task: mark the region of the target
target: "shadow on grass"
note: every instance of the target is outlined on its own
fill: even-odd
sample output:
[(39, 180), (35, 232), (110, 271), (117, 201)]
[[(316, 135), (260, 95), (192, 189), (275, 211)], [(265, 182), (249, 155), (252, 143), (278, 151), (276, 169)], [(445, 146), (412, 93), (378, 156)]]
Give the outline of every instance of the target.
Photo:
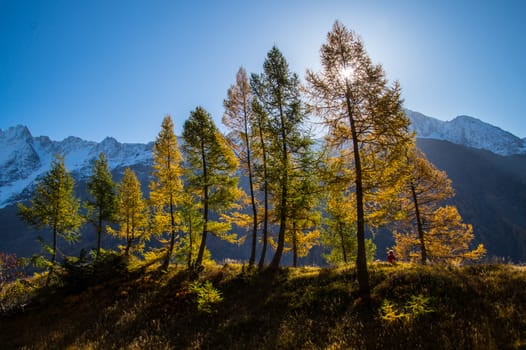
[[(207, 267), (198, 280), (202, 282), (209, 281), (222, 299), (203, 311), (198, 310), (197, 296), (190, 287), (190, 277), (184, 270), (171, 269), (167, 274), (154, 271), (116, 274), (80, 290), (66, 288), (42, 291), (30, 309), (1, 317), (0, 341), (4, 348), (18, 348), (45, 349), (49, 348), (206, 349), (403, 349), (410, 348), (433, 349), (521, 349), (526, 345), (526, 271), (507, 266), (479, 265), (460, 269), (406, 265), (372, 265), (370, 270), (373, 302), (367, 307), (359, 303), (354, 269), (286, 268), (269, 271), (247, 270), (240, 265)], [(393, 311), (392, 318), (384, 315), (388, 308)], [(415, 300), (425, 303), (419, 306)]]

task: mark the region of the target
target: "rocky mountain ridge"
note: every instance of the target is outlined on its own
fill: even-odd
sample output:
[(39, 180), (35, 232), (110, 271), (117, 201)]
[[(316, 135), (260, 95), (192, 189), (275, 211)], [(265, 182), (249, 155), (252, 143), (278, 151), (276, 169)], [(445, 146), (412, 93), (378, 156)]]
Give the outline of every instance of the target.
[(92, 162), (98, 157), (101, 152), (105, 153), (111, 168), (143, 164), (151, 164), (153, 143), (145, 144), (131, 144), (121, 143), (109, 136), (99, 143), (85, 140), (71, 136), (61, 141), (53, 141), (47, 136), (33, 137), (26, 126), (18, 125), (4, 130), (0, 130), (0, 209), (21, 199), (21, 194), (32, 186), (37, 178), (49, 170), (51, 162), (55, 155), (59, 154), (64, 157), (67, 169), (73, 173), (76, 179), (81, 179), (89, 175)]
[(407, 115), (411, 121), (411, 130), (416, 132), (418, 138), (443, 140), (456, 144), (478, 149), (487, 150), (498, 155), (507, 156), (521, 154), (526, 154), (526, 138), (522, 139), (500, 128), (484, 122), (476, 118), (468, 116), (459, 116), (450, 121), (442, 121), (411, 110), (406, 110)]

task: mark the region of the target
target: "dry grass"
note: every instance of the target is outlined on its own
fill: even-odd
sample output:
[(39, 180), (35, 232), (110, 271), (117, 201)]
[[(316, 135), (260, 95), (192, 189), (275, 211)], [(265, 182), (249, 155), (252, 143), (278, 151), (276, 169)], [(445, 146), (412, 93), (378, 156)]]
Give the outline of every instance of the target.
[[(175, 268), (164, 274), (156, 271), (120, 271), (112, 276), (82, 284), (82, 288), (64, 284), (48, 289), (42, 287), (31, 292), (24, 309), (13, 309), (0, 315), (0, 343), (5, 349), (279, 349), (524, 349), (526, 345), (526, 269), (507, 265), (478, 265), (461, 268), (428, 267), (400, 264), (396, 266), (381, 264), (370, 265), (373, 304), (367, 307), (358, 302), (354, 268), (286, 268), (275, 271), (249, 271), (239, 264), (229, 264), (224, 266), (208, 266), (199, 278), (199, 283), (191, 283), (186, 272)], [(200, 299), (215, 300), (200, 310)]]

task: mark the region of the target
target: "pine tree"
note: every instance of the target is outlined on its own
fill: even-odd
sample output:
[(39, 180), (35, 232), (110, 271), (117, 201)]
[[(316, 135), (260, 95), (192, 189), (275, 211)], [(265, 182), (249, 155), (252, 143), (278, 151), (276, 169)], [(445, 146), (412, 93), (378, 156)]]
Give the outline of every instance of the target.
[(183, 125), (183, 149), (187, 159), (187, 180), (194, 196), (201, 202), (203, 218), (201, 240), (197, 257), (194, 264), (195, 269), (200, 269), (205, 253), (207, 234), (211, 233), (222, 239), (230, 241), (235, 240), (235, 235), (228, 233), (230, 226), (228, 222), (212, 220), (210, 214), (214, 212), (220, 214), (230, 209), (232, 205), (241, 195), (241, 190), (237, 187), (238, 179), (236, 173), (238, 163), (224, 136), (219, 132), (210, 115), (202, 107), (197, 107)]
[(166, 116), (163, 120), (161, 130), (158, 135), (153, 148), (153, 179), (150, 184), (150, 202), (153, 208), (153, 229), (158, 234), (168, 233), (170, 238), (168, 244), (162, 266), (162, 270), (167, 270), (174, 250), (178, 228), (181, 222), (180, 211), (177, 209), (180, 207), (183, 193), (183, 183), (182, 181), (183, 169), (182, 165), (183, 159), (178, 146), (177, 138), (174, 132), (174, 127), (173, 122), (170, 116)]
[[(273, 164), (271, 168), (267, 167), (267, 176), (271, 176), (271, 181), (276, 184), (273, 194), (275, 204), (274, 209), (279, 219), (279, 231), (276, 251), (270, 265), (271, 269), (279, 266), (284, 249), (288, 207), (287, 202), (290, 179), (291, 162), (297, 147), (303, 142), (302, 128), (305, 117), (300, 98), (300, 88), (298, 76), (290, 72), (285, 58), (277, 48), (273, 47), (269, 52), (263, 66), (264, 71), (260, 76), (253, 74), (251, 78), (251, 86), (258, 104), (267, 117), (267, 124), (262, 126), (266, 136), (270, 140), (268, 154), (272, 159), (267, 160), (267, 165)], [(267, 186), (271, 183), (267, 181)]]
[(224, 101), (225, 113), (222, 119), (224, 125), (225, 125), (232, 131), (228, 134), (228, 138), (236, 153), (241, 167), (248, 179), (249, 185), (250, 204), (252, 213), (252, 224), (251, 251), (249, 259), (249, 266), (251, 267), (255, 264), (258, 223), (257, 202), (255, 193), (254, 182), (254, 166), (253, 161), (254, 135), (253, 130), (254, 118), (254, 114), (252, 110), (252, 94), (245, 68), (241, 67), (236, 76), (236, 84), (231, 86), (228, 92), (228, 98)]
[[(348, 184), (353, 188), (356, 198), (357, 244), (358, 246), (356, 264), (360, 293), (366, 301), (370, 298), (370, 291), (365, 242), (366, 220), (366, 198), (367, 192), (374, 195), (375, 178), (374, 170), (386, 169), (391, 166), (391, 161), (399, 156), (406, 143), (410, 142), (412, 137), (408, 132), (409, 121), (403, 112), (399, 86), (396, 82), (392, 87), (388, 85), (382, 66), (372, 64), (361, 41), (354, 32), (348, 30), (339, 22), (335, 22), (332, 31), (328, 33), (327, 42), (321, 46), (321, 70), (318, 74), (312, 71), (307, 71), (308, 93), (312, 107), (323, 119), (324, 123), (328, 128), (328, 142), (334, 147), (348, 147), (352, 153), (351, 161), (354, 171), (353, 182)], [(366, 161), (367, 157), (378, 162), (369, 167)]]
[(116, 200), (115, 185), (113, 181), (108, 162), (104, 153), (100, 153), (99, 158), (95, 160), (93, 167), (92, 174), (87, 183), (88, 191), (93, 199), (87, 201), (85, 205), (88, 211), (88, 220), (95, 226), (97, 234), (97, 244), (96, 257), (99, 257), (101, 246), (101, 238), (103, 230), (103, 226), (104, 222), (111, 222), (115, 213), (116, 207)]
[(82, 217), (79, 213), (80, 201), (75, 197), (74, 190), (74, 180), (69, 172), (66, 170), (63, 157), (57, 155), (51, 164), (51, 168), (47, 174), (37, 182), (35, 192), (28, 208), (22, 204), (18, 204), (19, 214), (25, 222), (38, 229), (50, 229), (53, 235), (51, 247), (43, 243), (45, 248), (51, 253), (50, 265), (51, 271), (56, 261), (57, 245), (57, 240), (60, 236), (70, 243), (78, 240), (80, 235), (78, 231), (83, 223)]
[(124, 256), (129, 256), (132, 250), (141, 250), (145, 241), (149, 239), (150, 234), (148, 228), (148, 208), (144, 199), (139, 182), (134, 171), (130, 168), (126, 168), (122, 179), (117, 185), (117, 204), (115, 220), (119, 227), (117, 230), (107, 227), (109, 233), (125, 240), (124, 251)]

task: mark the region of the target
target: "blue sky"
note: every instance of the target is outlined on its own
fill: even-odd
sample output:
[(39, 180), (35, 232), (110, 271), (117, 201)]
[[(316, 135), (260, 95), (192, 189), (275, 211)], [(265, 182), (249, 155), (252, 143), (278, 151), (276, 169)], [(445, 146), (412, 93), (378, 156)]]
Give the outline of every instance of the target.
[(319, 67), (319, 49), (336, 18), (361, 35), (373, 62), (382, 64), (390, 80), (398, 80), (401, 84), (406, 107), (443, 120), (449, 120), (458, 115), (470, 115), (491, 123), (522, 137), (526, 137), (524, 114), (526, 63), (526, 2), (509, 0), (467, 1), (382, 1), (311, 1), (279, 0), (261, 1), (75, 0), (0, 0), (0, 129), (19, 124), (27, 125), (34, 136), (46, 135), (57, 141), (72, 135), (97, 142), (110, 135), (122, 142), (148, 142), (155, 139), (164, 116), (171, 114), (178, 134), (190, 111), (199, 105), (208, 110), (219, 125), (223, 110), (222, 103), (239, 67), (243, 65), (249, 73), (260, 73), (267, 53), (274, 44), (283, 52), (291, 68), (303, 78), (306, 69)]

